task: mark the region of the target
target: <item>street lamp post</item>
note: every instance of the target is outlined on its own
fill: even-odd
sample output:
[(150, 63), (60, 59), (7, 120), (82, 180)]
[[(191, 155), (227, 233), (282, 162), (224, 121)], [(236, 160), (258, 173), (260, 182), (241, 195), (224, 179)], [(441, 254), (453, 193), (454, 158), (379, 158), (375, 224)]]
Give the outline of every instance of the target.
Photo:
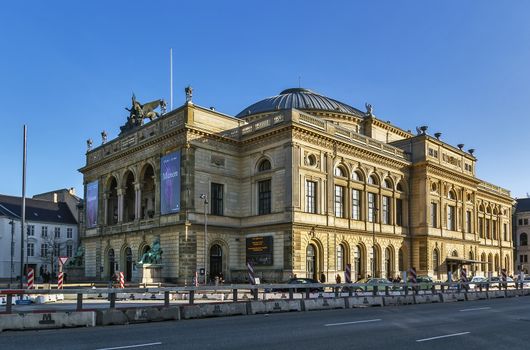
[(11, 252), (10, 271), (10, 289), (13, 282), (14, 262), (14, 258), (15, 250), (14, 241), (15, 225), (15, 221), (12, 219), (9, 223), (11, 226)]
[(208, 255), (207, 248), (207, 239), (208, 235), (207, 228), (207, 213), (208, 199), (206, 194), (201, 194), (200, 197), (204, 202), (204, 278), (205, 286), (207, 283), (208, 270), (207, 267), (207, 253)]

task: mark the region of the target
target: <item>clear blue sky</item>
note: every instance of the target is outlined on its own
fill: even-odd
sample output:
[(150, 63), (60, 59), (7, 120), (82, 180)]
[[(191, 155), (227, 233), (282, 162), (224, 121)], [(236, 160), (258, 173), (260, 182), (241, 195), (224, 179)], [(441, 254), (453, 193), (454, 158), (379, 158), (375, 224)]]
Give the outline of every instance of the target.
[(132, 91), (141, 102), (164, 97), (169, 102), (169, 47), (174, 49), (175, 108), (183, 103), (185, 85), (194, 86), (194, 102), (233, 115), (252, 103), (289, 87), (297, 87), (300, 75), (302, 86), (362, 109), (366, 101), (373, 103), (375, 115), (406, 130), (427, 124), (431, 133), (441, 131), (446, 142), (476, 149), (478, 177), (511, 190), (514, 197), (524, 197), (530, 190), (528, 153), (530, 101), (530, 2), (526, 1), (243, 1), (151, 1), (11, 1), (3, 4), (0, 13), (0, 194), (21, 195), (22, 124), (28, 124), (28, 153), (27, 194), (31, 195), (59, 188), (73, 187), (82, 195), (82, 175), (76, 170), (84, 165), (87, 137), (100, 144), (100, 131), (107, 130), (110, 139), (116, 137), (126, 118)]

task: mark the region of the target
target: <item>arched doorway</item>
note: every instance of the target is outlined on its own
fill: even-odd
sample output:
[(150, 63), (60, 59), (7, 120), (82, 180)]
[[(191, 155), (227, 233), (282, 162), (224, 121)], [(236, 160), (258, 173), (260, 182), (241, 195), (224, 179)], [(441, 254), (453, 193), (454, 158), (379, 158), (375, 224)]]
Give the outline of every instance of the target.
[(354, 261), (354, 265), (355, 271), (354, 280), (359, 280), (363, 278), (364, 278), (364, 274), (363, 263), (364, 259), (363, 250), (361, 246), (357, 245), (355, 248)]
[(306, 249), (306, 275), (308, 278), (312, 278), (318, 281), (317, 270), (316, 248), (313, 244), (309, 244)]
[(211, 246), (210, 251), (210, 269), (209, 267), (210, 278), (213, 279), (216, 277), (223, 277), (222, 270), (222, 249), (220, 245), (216, 244), (215, 244)]
[(391, 280), (394, 278), (394, 264), (393, 262), (394, 258), (393, 251), (390, 246), (385, 249), (385, 265), (386, 277)]
[(126, 281), (130, 282), (132, 277), (132, 252), (130, 247), (127, 247), (125, 250), (125, 276), (124, 276)]
[(114, 249), (109, 249), (108, 254), (108, 277), (111, 278), (115, 273), (115, 254)]

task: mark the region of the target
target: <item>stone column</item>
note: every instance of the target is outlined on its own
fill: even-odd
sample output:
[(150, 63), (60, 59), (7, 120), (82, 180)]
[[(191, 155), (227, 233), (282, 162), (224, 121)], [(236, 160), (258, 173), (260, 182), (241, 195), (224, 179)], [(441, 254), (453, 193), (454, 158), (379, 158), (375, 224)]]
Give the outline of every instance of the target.
[(103, 193), (103, 223), (106, 227), (109, 224), (108, 219), (108, 206), (109, 194), (107, 191)]
[(140, 182), (136, 182), (134, 185), (135, 195), (135, 212), (134, 210), (135, 215), (135, 219), (136, 221), (140, 220), (141, 216), (141, 184)]
[(123, 222), (123, 218), (124, 200), (124, 189), (120, 188), (118, 190), (117, 188), (118, 202), (118, 223), (122, 223)]

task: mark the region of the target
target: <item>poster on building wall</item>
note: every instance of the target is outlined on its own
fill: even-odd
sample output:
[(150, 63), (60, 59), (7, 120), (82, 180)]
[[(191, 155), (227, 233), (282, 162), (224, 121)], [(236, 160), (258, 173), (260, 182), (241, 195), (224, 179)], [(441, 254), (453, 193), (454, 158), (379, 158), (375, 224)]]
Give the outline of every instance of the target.
[(162, 157), (160, 166), (161, 170), (161, 215), (176, 213), (180, 211), (180, 162), (181, 156), (179, 150)]
[(246, 237), (246, 257), (247, 261), (251, 261), (254, 266), (265, 265), (273, 265), (273, 236), (258, 236), (254, 237)]
[(87, 228), (92, 228), (97, 226), (98, 216), (98, 181), (87, 183), (86, 188), (86, 224)]

